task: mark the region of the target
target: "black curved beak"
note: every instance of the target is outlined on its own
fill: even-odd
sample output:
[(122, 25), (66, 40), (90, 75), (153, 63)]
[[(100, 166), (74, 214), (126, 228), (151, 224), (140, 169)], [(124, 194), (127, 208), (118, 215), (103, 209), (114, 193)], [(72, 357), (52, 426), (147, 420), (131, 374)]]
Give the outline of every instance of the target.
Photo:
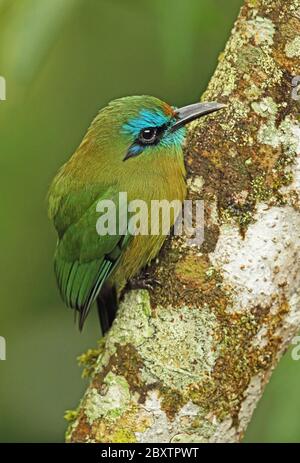
[(196, 119), (201, 117), (212, 113), (222, 109), (226, 107), (226, 105), (222, 103), (212, 102), (205, 103), (198, 103), (190, 105), (180, 108), (175, 111), (175, 117), (177, 118), (177, 122), (170, 128), (170, 133), (175, 131)]

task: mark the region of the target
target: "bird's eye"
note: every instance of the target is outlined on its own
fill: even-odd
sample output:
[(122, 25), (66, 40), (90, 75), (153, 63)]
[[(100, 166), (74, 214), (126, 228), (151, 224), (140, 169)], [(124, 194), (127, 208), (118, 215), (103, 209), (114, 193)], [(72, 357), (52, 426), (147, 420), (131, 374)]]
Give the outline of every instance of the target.
[(146, 128), (142, 130), (141, 131), (139, 135), (139, 141), (143, 144), (152, 144), (156, 141), (157, 135), (157, 128), (153, 127), (149, 127), (151, 128)]

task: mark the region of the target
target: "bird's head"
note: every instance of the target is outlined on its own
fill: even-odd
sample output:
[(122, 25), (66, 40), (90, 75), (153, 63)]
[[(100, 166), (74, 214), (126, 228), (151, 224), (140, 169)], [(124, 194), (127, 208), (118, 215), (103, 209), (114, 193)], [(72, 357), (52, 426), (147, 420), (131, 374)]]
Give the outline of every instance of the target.
[(109, 105), (102, 109), (94, 122), (98, 128), (103, 140), (110, 140), (111, 146), (118, 144), (119, 149), (115, 150), (124, 162), (133, 162), (133, 159), (150, 157), (164, 153), (170, 153), (174, 152), (174, 148), (181, 148), (186, 132), (185, 126), (190, 122), (200, 117), (222, 109), (226, 105), (214, 102), (206, 103), (198, 103), (180, 108), (176, 108), (152, 96), (131, 96), (114, 100)]

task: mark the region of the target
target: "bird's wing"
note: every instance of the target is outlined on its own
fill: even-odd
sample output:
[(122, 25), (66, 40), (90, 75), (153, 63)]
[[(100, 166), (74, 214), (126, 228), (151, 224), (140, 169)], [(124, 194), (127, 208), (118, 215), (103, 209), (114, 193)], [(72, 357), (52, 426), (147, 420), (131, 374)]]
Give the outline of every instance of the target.
[[(118, 195), (114, 187), (110, 187), (100, 193), (96, 200), (91, 194), (92, 202), (82, 214), (78, 211), (74, 213), (73, 209), (75, 205), (74, 200), (69, 194), (67, 200), (61, 202), (60, 208), (58, 207), (54, 221), (60, 237), (58, 243), (55, 256), (55, 271), (59, 288), (63, 299), (69, 307), (76, 309), (80, 312), (79, 327), (82, 328), (91, 306), (97, 297), (104, 283), (116, 266), (124, 249), (132, 237), (126, 233), (127, 229), (119, 231), (119, 218)], [(97, 210), (98, 200), (112, 200), (116, 207), (116, 233), (99, 236), (96, 229), (96, 224), (101, 214)], [(66, 204), (72, 205), (70, 211), (66, 209)], [(71, 217), (76, 217), (73, 223), (69, 223)]]

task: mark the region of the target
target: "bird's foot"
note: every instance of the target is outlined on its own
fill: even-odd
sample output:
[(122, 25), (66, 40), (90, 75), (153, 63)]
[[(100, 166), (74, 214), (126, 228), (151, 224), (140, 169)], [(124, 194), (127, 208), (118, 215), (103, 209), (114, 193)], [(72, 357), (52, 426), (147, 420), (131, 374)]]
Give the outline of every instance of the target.
[(150, 278), (149, 274), (144, 274), (129, 281), (128, 286), (128, 288), (132, 290), (137, 289), (145, 289), (149, 291), (153, 291), (156, 285), (157, 286), (161, 286), (161, 284), (157, 279), (151, 278)]

